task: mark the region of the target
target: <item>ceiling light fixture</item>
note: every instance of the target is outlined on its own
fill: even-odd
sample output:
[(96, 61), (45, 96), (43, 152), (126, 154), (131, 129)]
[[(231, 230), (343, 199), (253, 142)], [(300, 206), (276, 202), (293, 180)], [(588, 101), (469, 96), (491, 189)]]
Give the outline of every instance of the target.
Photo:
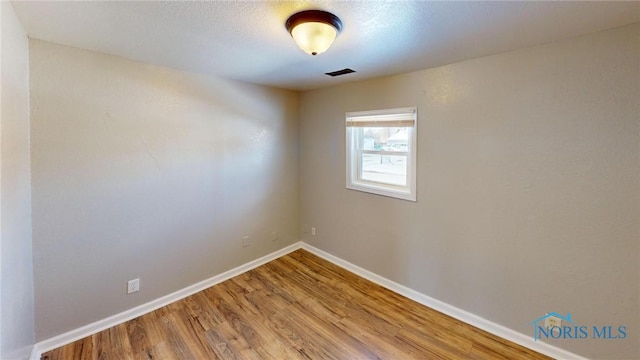
[(287, 29), (299, 47), (308, 54), (315, 55), (325, 52), (331, 45), (342, 28), (342, 22), (338, 17), (331, 13), (319, 10), (308, 10), (294, 14), (288, 18), (285, 25)]

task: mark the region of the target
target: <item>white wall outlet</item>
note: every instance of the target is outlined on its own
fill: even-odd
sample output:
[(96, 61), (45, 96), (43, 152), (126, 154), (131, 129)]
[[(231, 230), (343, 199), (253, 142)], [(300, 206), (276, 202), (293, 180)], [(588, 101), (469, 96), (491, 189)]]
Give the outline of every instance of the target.
[(316, 236), (316, 229), (315, 227), (311, 227), (311, 234), (312, 236)]
[(242, 239), (242, 247), (246, 247), (250, 245), (249, 239), (251, 238), (248, 236), (244, 236)]
[(138, 292), (140, 289), (140, 280), (141, 279), (137, 278), (127, 282), (127, 294), (132, 294), (130, 293)]
[(275, 231), (274, 230), (271, 234), (271, 238), (272, 242), (275, 242), (279, 240), (279, 234)]
[(562, 326), (562, 322), (560, 318), (554, 316), (550, 316), (546, 318), (545, 319), (545, 328), (549, 328), (556, 327), (561, 328)]

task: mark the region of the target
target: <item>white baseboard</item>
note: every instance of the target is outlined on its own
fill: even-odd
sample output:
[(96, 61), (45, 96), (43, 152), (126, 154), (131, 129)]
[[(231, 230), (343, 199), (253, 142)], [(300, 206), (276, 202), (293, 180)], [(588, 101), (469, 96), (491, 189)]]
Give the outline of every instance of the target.
[(377, 284), (426, 306), (495, 335), (554, 358), (563, 359), (588, 360), (583, 357), (546, 343), (533, 340), (532, 336), (523, 334), (433, 298), (383, 277), (310, 245), (302, 242), (298, 242), (277, 251), (215, 276), (147, 303), (107, 318), (40, 342), (34, 345), (30, 360), (39, 360), (42, 353), (52, 350), (140, 316), (179, 300), (262, 265), (301, 248)]
[(60, 347), (122, 323), (138, 317), (191, 295), (262, 265), (301, 248), (303, 243), (298, 242), (225, 272), (182, 289), (170, 294), (128, 310), (68, 332), (40, 342), (35, 344), (31, 353), (30, 360), (39, 360), (42, 354), (46, 352)]
[(534, 341), (532, 335), (526, 335), (498, 324), (456, 307), (428, 296), (376, 274), (317, 248), (302, 242), (302, 248), (334, 264), (352, 272), (366, 279), (417, 302), (468, 324), (525, 347), (556, 359), (587, 360), (586, 358), (572, 353), (552, 345), (539, 341)]

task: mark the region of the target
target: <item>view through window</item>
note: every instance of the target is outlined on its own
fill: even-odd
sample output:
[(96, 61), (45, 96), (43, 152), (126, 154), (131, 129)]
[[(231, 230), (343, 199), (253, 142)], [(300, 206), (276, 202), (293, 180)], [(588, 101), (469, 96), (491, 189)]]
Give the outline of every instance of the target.
[(407, 185), (407, 180), (408, 130), (407, 128), (389, 128), (385, 127), (375, 128), (362, 128), (362, 133), (364, 145), (361, 154), (362, 171), (361, 176), (362, 180), (405, 186)]

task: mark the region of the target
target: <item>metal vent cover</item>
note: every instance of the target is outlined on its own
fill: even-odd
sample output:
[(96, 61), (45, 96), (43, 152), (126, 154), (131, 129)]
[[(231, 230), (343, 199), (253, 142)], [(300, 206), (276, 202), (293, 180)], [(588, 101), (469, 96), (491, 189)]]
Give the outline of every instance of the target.
[(338, 70), (333, 72), (329, 72), (325, 73), (327, 75), (333, 77), (344, 75), (351, 73), (355, 73), (355, 71), (349, 68), (344, 68), (346, 69)]

